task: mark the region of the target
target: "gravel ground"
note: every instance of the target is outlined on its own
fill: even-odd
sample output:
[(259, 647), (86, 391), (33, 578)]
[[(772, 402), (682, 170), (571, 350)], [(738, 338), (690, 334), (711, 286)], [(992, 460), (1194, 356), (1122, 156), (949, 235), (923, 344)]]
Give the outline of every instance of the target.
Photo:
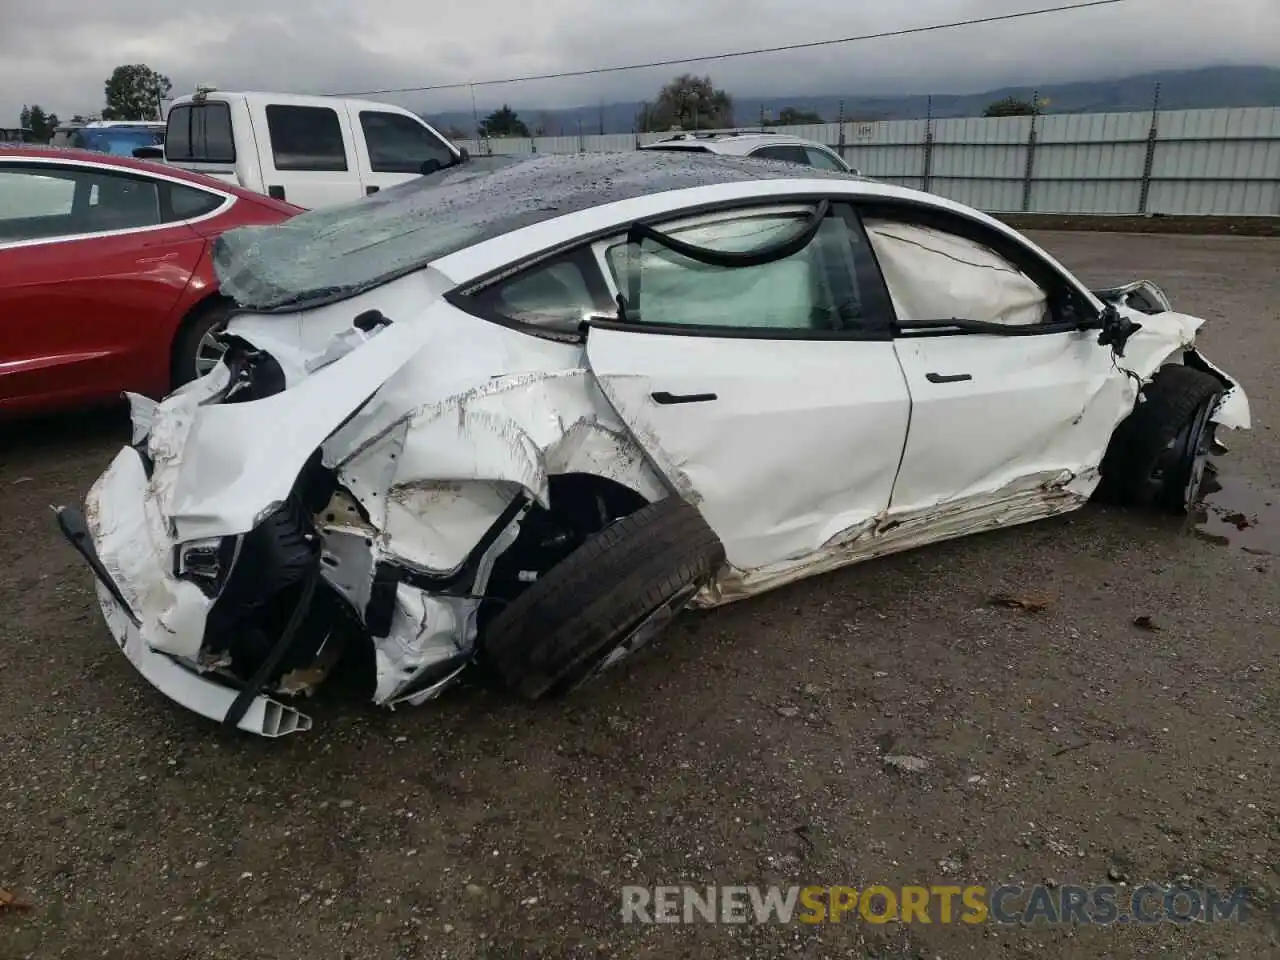
[[(1199, 525), (1092, 507), (1070, 516), (871, 562), (687, 620), (633, 666), (564, 703), (529, 707), (475, 686), (394, 715), (332, 693), (315, 704), (316, 731), (276, 742), (230, 737), (161, 698), (115, 650), (95, 611), (88, 572), (56, 535), (47, 505), (78, 500), (126, 434), (118, 415), (82, 416), (7, 428), (0, 436), (0, 605), (7, 623), (0, 651), (0, 885), (32, 905), (22, 914), (0, 906), (0, 957), (210, 958), (645, 957), (1265, 957), (1280, 951), (1273, 922), (1056, 928), (848, 922), (837, 925), (622, 925), (622, 884), (1109, 883), (1169, 882), (1180, 877), (1223, 889), (1249, 885), (1255, 907), (1267, 908), (1280, 888), (1280, 795), (1274, 779), (1280, 670), (1275, 648), (1280, 609), (1277, 520), (1280, 329), (1280, 240), (1072, 233), (1036, 237), (1092, 283), (1148, 276), (1167, 286), (1181, 308), (1210, 318), (1205, 350), (1250, 388), (1256, 430), (1232, 437), (1216, 506)], [(998, 592), (1045, 600), (1039, 613), (991, 605)], [(921, 757), (924, 770), (891, 768), (885, 754)], [(1236, 508), (1258, 515), (1243, 531)]]

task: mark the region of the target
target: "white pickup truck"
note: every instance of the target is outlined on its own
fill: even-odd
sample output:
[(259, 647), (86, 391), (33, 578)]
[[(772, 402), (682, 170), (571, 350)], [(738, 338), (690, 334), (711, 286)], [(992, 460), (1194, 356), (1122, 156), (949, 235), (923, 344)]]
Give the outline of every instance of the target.
[(381, 102), (332, 97), (253, 92), (225, 92), (202, 86), (194, 95), (177, 98), (169, 109), (163, 159), (174, 166), (214, 176), (308, 209), (344, 203), (462, 161), (467, 155), (422, 119), (404, 108)]

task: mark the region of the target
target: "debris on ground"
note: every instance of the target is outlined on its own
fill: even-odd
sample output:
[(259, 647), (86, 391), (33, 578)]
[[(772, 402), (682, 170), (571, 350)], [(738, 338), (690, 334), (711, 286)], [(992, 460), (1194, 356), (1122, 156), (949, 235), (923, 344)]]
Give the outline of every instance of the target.
[(1051, 605), (1051, 600), (1044, 597), (1021, 597), (1009, 593), (999, 592), (990, 596), (988, 600), (990, 605), (1009, 609), (1018, 609), (1028, 613), (1041, 613)]
[(1133, 625), (1141, 629), (1149, 631), (1156, 632), (1161, 629), (1153, 620), (1149, 615), (1140, 615), (1133, 620)]
[(1244, 530), (1254, 525), (1251, 519), (1242, 512), (1231, 512), (1222, 516), (1222, 521), (1235, 527), (1239, 530)]
[(13, 893), (3, 888), (0, 888), (0, 913), (7, 911), (26, 912), (32, 909), (31, 905), (21, 900)]
[(923, 758), (907, 755), (893, 755), (884, 757), (884, 764), (903, 771), (917, 773), (926, 770), (929, 763)]

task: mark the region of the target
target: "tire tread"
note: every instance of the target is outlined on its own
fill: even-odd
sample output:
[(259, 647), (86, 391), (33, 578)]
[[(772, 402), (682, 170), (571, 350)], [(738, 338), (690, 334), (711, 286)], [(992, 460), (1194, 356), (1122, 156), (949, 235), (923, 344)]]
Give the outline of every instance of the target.
[(708, 579), (725, 559), (723, 545), (695, 507), (675, 496), (647, 505), (592, 537), (533, 584), (495, 617), (483, 637), (483, 654), (507, 684), (528, 699), (537, 699), (610, 650), (619, 633), (687, 586)]

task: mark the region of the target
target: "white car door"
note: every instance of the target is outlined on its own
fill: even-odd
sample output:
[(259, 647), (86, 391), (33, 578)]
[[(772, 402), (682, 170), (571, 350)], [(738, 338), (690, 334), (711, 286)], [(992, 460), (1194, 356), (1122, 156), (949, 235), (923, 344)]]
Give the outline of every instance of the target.
[(865, 227), (897, 312), (896, 352), (912, 396), (911, 424), (890, 507), (888, 522), (940, 512), (950, 505), (982, 506), (1025, 498), (1038, 502), (1043, 513), (1079, 502), (1055, 495), (1065, 484), (1080, 497), (1091, 492), (1097, 469), (1121, 410), (1125, 376), (1116, 366), (1109, 348), (1098, 345), (1098, 329), (1079, 329), (1079, 321), (1093, 318), (1094, 310), (1072, 285), (1034, 253), (978, 223), (883, 208), (865, 211)]
[(888, 506), (907, 430), (910, 397), (889, 336), (890, 307), (855, 215), (844, 207), (772, 206), (729, 211), (658, 225), (661, 235), (717, 252), (776, 250), (815, 229), (811, 240), (796, 252), (748, 267), (694, 261), (651, 237), (600, 242), (596, 248), (608, 276), (625, 298), (624, 320), (592, 323), (586, 345), (589, 365), (606, 398), (677, 492), (698, 506), (725, 546), (729, 562), (739, 569), (783, 573), (825, 547), (832, 549), (869, 529)]

